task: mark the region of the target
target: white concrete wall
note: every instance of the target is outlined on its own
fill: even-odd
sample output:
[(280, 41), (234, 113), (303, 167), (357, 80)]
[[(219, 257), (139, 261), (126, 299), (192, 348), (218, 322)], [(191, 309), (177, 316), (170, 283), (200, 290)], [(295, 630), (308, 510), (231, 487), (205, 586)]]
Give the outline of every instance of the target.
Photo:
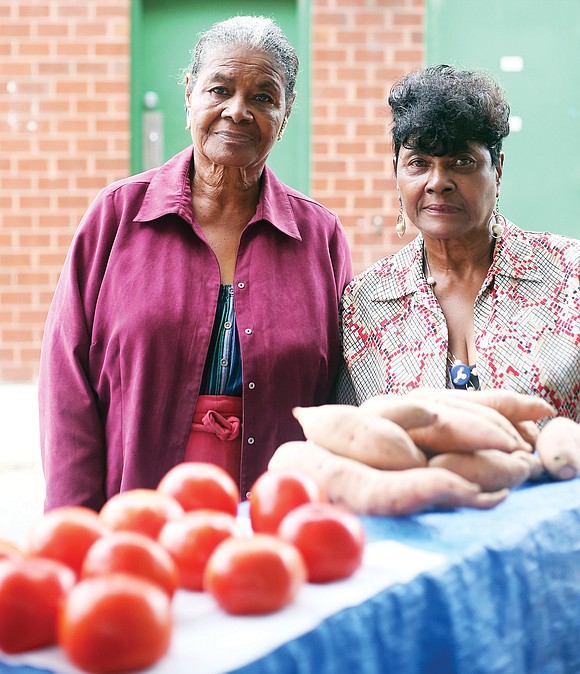
[(27, 384), (0, 384), (0, 538), (4, 538), (21, 545), (25, 542), (26, 536), (34, 520), (41, 516), (44, 497), (44, 483), (40, 461), (37, 398), (37, 389), (35, 385)]

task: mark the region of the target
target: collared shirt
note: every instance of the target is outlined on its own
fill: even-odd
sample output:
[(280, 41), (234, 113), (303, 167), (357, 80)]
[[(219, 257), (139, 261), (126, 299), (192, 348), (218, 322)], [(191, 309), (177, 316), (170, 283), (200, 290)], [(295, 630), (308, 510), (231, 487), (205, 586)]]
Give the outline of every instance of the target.
[[(481, 388), (501, 388), (542, 397), (555, 406), (561, 415), (580, 421), (580, 241), (559, 235), (523, 231), (508, 221), (504, 235), (496, 241), (492, 264), (474, 303), (474, 321), (477, 370)], [(423, 270), (423, 239), (420, 235), (398, 252), (381, 260), (353, 280), (346, 288), (341, 303), (341, 325), (346, 368), (341, 371), (337, 394), (341, 402), (360, 402), (379, 393), (403, 394), (416, 387), (446, 388), (447, 382), (448, 331), (444, 315), (432, 289), (426, 282)]]
[[(171, 467), (182, 461), (200, 386), (216, 312), (220, 282), (219, 264), (192, 212), (190, 172), (191, 146), (157, 169), (116, 182), (103, 190), (85, 214), (73, 239), (47, 318), (41, 356), (39, 387), (41, 449), (47, 489), (45, 509), (67, 504), (79, 504), (98, 509), (115, 493), (136, 487), (153, 488)], [(282, 184), (266, 166), (257, 211), (241, 235), (233, 285), (243, 371), (243, 433), (240, 489), (243, 496), (266, 467), (275, 449), (285, 441), (304, 438), (290, 409), (327, 402), (340, 357), (338, 303), (343, 288), (352, 277), (348, 242), (336, 215), (311, 199)]]

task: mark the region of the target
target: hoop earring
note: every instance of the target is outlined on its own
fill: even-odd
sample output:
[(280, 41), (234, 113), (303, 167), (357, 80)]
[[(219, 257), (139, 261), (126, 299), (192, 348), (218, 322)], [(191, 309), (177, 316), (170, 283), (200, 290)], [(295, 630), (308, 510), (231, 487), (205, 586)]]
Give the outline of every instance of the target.
[(395, 227), (395, 230), (399, 238), (403, 238), (405, 234), (407, 229), (407, 225), (403, 213), (402, 203), (399, 199), (399, 211)]
[(501, 238), (504, 233), (505, 229), (505, 218), (499, 213), (498, 208), (499, 206), (498, 201), (496, 201), (496, 206), (492, 212), (487, 224), (489, 232), (492, 238), (497, 239)]

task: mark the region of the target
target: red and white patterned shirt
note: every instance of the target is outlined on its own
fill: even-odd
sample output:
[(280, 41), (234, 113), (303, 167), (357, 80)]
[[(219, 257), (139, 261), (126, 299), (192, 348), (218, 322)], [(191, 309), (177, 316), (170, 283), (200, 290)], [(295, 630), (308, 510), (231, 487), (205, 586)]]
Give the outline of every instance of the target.
[[(497, 240), (491, 266), (476, 299), (474, 307), (476, 362), (481, 388), (500, 388), (542, 397), (556, 407), (559, 414), (580, 421), (580, 241), (559, 235), (523, 231), (508, 221), (503, 236)], [(447, 369), (448, 335), (446, 320), (431, 287), (426, 282), (423, 267), (423, 239), (421, 235), (395, 254), (384, 258), (356, 277), (345, 289), (341, 303), (341, 322), (345, 367), (339, 377), (337, 396), (340, 402), (359, 404), (366, 399), (380, 393), (403, 394), (416, 387), (445, 388), (448, 384)]]

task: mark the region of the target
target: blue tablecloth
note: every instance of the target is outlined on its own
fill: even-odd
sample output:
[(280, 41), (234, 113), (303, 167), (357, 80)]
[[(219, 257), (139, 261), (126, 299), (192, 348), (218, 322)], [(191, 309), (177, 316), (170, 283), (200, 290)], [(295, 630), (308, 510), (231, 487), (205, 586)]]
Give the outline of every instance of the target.
[(293, 672), (304, 674), (336, 674), (341, 671), (362, 674), (580, 674), (580, 479), (569, 482), (527, 485), (513, 491), (505, 502), (489, 512), (463, 509), (450, 513), (431, 513), (402, 518), (363, 518), (370, 540), (392, 538), (406, 544), (449, 555), (449, 563), (419, 576), (410, 583), (392, 586), (358, 607), (346, 609), (324, 621), (317, 629), (285, 645), (261, 660), (236, 671), (242, 674)]
[[(432, 512), (404, 518), (363, 518), (370, 544), (388, 539), (440, 555), (442, 562), (404, 583), (395, 583), (357, 605), (338, 611), (307, 631), (250, 663), (232, 670), (240, 674), (451, 674), (580, 674), (580, 478), (569, 482), (528, 485), (513, 490), (506, 501), (490, 511), (462, 509), (452, 512)], [(9, 666), (0, 662), (0, 671), (22, 674), (38, 674), (42, 669), (23, 666)], [(197, 672), (194, 661), (190, 662), (192, 674)]]

